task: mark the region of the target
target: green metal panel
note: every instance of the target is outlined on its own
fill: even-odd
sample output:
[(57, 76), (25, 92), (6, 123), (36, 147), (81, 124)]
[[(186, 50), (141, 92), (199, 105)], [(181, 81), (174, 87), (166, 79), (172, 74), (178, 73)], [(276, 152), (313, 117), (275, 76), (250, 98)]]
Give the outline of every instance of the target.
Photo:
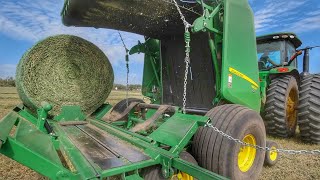
[(223, 52), (222, 75), (222, 94), (224, 98), (236, 104), (241, 104), (258, 111), (260, 110), (260, 96), (258, 80), (258, 66), (256, 48), (256, 41), (254, 23), (253, 14), (247, 0), (225, 0), (224, 7), (224, 27)]
[(190, 163), (179, 158), (175, 158), (173, 161), (173, 166), (177, 168), (183, 172), (189, 171), (188, 172), (188, 174), (193, 175), (191, 176), (195, 177), (200, 180), (209, 180), (217, 179), (226, 180), (229, 178), (226, 178), (217, 174), (214, 174), (214, 173), (203, 168), (198, 168), (200, 167), (193, 165), (195, 164)]
[(56, 164), (60, 164), (61, 166), (61, 163), (54, 147), (52, 143), (51, 138), (49, 135), (45, 134), (39, 130), (31, 123), (25, 120), (21, 119), (16, 129), (15, 139), (26, 147), (34, 152), (42, 155)]
[(125, 177), (125, 180), (142, 180), (144, 179), (139, 176), (140, 175), (135, 174), (133, 175), (132, 175)]
[[(148, 136), (150, 137), (156, 141), (173, 147), (179, 144), (186, 134), (191, 134), (191, 135), (190, 139), (195, 132), (197, 127), (197, 122), (199, 121), (206, 122), (208, 119), (208, 117), (191, 115), (185, 114), (176, 114), (173, 116), (164, 123), (156, 130)], [(192, 128), (194, 128), (193, 132), (188, 131)]]
[[(131, 49), (129, 53), (145, 53), (144, 58), (143, 80), (142, 83), (142, 94), (145, 96), (152, 98), (152, 101), (158, 101), (159, 104), (159, 97), (161, 96), (162, 92), (162, 78), (161, 73), (160, 52), (160, 42), (159, 40), (151, 39), (147, 39), (145, 43), (141, 44), (139, 44)], [(153, 87), (157, 88), (158, 91), (156, 93), (152, 93)], [(138, 48), (137, 50), (134, 48)], [(135, 51), (137, 52), (132, 52)]]
[(18, 118), (18, 116), (16, 112), (10, 112), (9, 114), (4, 117), (4, 118), (0, 120), (0, 127), (2, 127), (2, 129), (0, 131), (0, 141), (5, 142), (11, 130), (16, 122)]
[(81, 107), (79, 106), (63, 106), (61, 110), (60, 114), (54, 117), (54, 120), (61, 121), (70, 121), (81, 120), (85, 120), (86, 117), (81, 110)]
[(50, 160), (40, 154), (36, 153), (24, 145), (19, 142), (18, 142), (11, 138), (8, 138), (7, 142), (6, 142), (0, 150), (0, 153), (34, 170), (51, 179), (80, 179), (80, 176), (72, 173), (59, 164), (57, 164)]

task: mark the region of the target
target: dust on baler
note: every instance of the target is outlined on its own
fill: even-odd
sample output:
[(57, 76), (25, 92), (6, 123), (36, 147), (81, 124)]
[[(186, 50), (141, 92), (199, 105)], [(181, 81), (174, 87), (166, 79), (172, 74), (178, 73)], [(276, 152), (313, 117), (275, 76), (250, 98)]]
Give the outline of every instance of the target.
[[(259, 76), (258, 71), (253, 14), (246, 0), (200, 1), (171, 1), (83, 0), (66, 0), (62, 13), (63, 23), (69, 26), (84, 26), (116, 29), (140, 34), (146, 36), (146, 41), (133, 47), (128, 53), (145, 53), (143, 84), (142, 93), (153, 101), (148, 105), (141, 100), (135, 99), (124, 100), (113, 106), (103, 103), (109, 94), (113, 81), (113, 73), (110, 64), (101, 51), (85, 40), (67, 35), (64, 42), (58, 39), (64, 36), (52, 37), (41, 42), (30, 50), (21, 60), (17, 75), (19, 94), (24, 104), (18, 106), (0, 121), (1, 153), (19, 162), (52, 179), (101, 179), (118, 175), (125, 179), (201, 179), (257, 179), (265, 159), (265, 151), (249, 146), (243, 146), (221, 136), (213, 126), (235, 138), (255, 146), (266, 147), (266, 137), (264, 124), (259, 114), (260, 106)], [(193, 22), (192, 26), (186, 22)]]

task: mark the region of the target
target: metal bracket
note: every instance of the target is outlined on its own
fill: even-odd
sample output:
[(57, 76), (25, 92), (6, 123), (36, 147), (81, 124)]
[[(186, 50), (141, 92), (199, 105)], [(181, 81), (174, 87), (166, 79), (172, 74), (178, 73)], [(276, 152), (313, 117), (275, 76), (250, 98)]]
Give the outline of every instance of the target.
[(172, 163), (172, 159), (168, 158), (169, 159), (163, 159), (162, 168), (162, 173), (163, 177), (167, 178), (171, 177), (174, 173), (174, 171), (172, 167), (171, 168)]
[(48, 112), (52, 109), (52, 107), (49, 103), (45, 102), (42, 102), (41, 105), (42, 107), (39, 109), (37, 111), (38, 116), (37, 127), (39, 130), (43, 131), (47, 130), (45, 128), (45, 122), (48, 116)]
[(222, 4), (220, 4), (214, 9), (208, 9), (205, 5), (204, 8), (204, 14), (203, 16), (196, 19), (193, 24), (192, 28), (192, 32), (194, 33), (202, 31), (206, 32), (207, 31), (219, 34), (222, 34), (222, 32), (221, 32), (215, 28), (214, 27), (214, 22), (213, 18), (218, 14), (221, 9)]

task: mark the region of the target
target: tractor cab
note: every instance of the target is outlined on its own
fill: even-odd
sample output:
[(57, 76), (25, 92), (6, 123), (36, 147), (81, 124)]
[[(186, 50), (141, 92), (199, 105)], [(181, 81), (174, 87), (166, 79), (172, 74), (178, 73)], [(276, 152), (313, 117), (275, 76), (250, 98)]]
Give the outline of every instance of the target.
[[(294, 68), (298, 65), (297, 64), (296, 57), (293, 56), (296, 54), (296, 49), (302, 44), (298, 37), (295, 34), (291, 33), (277, 33), (279, 34), (274, 34), (257, 37), (257, 46), (258, 60), (259, 70), (262, 71), (267, 71), (276, 67), (291, 66)], [(293, 59), (291, 58), (294, 57)]]

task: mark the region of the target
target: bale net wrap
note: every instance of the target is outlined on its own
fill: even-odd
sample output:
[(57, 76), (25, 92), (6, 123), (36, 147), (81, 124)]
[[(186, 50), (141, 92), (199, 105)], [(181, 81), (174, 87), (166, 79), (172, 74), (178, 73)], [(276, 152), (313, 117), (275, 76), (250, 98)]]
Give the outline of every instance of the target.
[[(154, 38), (160, 39), (165, 36), (171, 35), (182, 34), (184, 31), (184, 26), (180, 18), (181, 18), (172, 0), (66, 0), (62, 12), (62, 20), (65, 25), (70, 26), (78, 26), (114, 29), (135, 33)], [(187, 20), (191, 23), (198, 17), (202, 15), (202, 8), (200, 4), (194, 3), (185, 3), (177, 0), (182, 12)]]
[(62, 106), (67, 105), (77, 105), (81, 107), (82, 111), (86, 114), (90, 114), (103, 104), (110, 93), (113, 85), (114, 76), (112, 67), (108, 59), (102, 51), (95, 45), (79, 37), (68, 35), (59, 35), (50, 37), (39, 42), (26, 52), (18, 64), (16, 76), (16, 84), (19, 95), (24, 104), (31, 109), (35, 110), (40, 107), (41, 102), (45, 101), (54, 106), (50, 112), (51, 116), (59, 114)]

